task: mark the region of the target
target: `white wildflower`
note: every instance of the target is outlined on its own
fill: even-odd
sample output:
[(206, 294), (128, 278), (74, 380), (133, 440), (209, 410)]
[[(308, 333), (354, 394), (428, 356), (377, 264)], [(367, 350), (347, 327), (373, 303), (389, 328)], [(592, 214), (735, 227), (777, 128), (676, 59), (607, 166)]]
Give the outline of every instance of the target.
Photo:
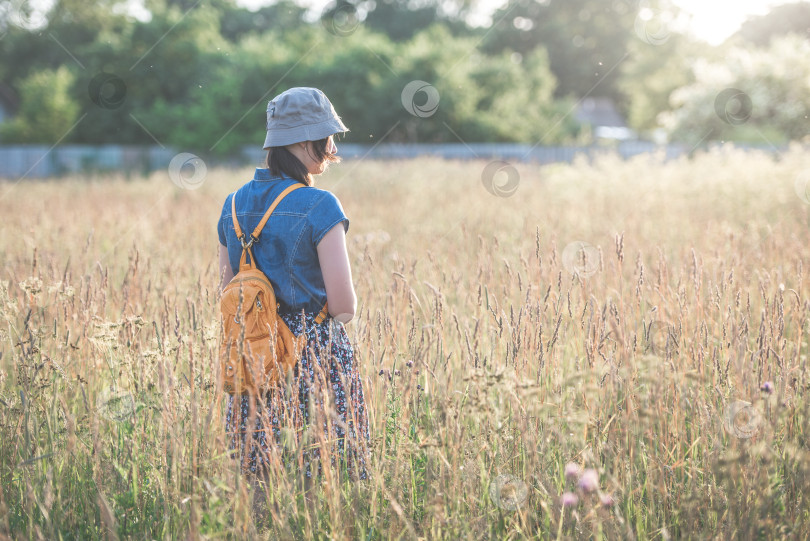
[(24, 291), (30, 295), (36, 295), (42, 291), (43, 284), (41, 279), (37, 277), (30, 277), (19, 283), (19, 287)]

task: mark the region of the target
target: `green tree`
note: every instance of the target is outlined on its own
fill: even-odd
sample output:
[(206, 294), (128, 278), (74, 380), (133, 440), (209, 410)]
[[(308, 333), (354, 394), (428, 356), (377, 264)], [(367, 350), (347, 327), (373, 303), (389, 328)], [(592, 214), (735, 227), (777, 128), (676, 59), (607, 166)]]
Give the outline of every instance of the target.
[(758, 46), (767, 46), (772, 39), (790, 33), (798, 34), (806, 39), (810, 39), (810, 3), (804, 2), (794, 2), (773, 7), (766, 15), (749, 17), (742, 25), (740, 29), (731, 39), (739, 38)]
[(679, 34), (670, 34), (660, 43), (649, 43), (640, 39), (632, 41), (628, 46), (629, 58), (622, 64), (617, 87), (622, 93), (627, 104), (627, 118), (629, 126), (640, 133), (649, 132), (660, 127), (657, 116), (662, 112), (670, 109), (670, 95), (677, 89), (693, 82), (695, 78), (690, 66), (702, 55), (702, 46), (689, 40), (686, 36)]
[(220, 67), (212, 75), (208, 82), (191, 90), (186, 100), (182, 104), (170, 103), (161, 98), (157, 100), (146, 117), (159, 127), (159, 135), (171, 145), (184, 150), (207, 152), (212, 151), (219, 154), (227, 154), (235, 150), (245, 142), (238, 131), (231, 138), (229, 130), (241, 117), (241, 83), (230, 70)]
[(406, 2), (398, 0), (378, 0), (373, 10), (369, 11), (363, 23), (367, 27), (384, 34), (394, 41), (402, 41), (412, 38), (415, 34), (440, 20), (439, 5), (435, 3), (429, 3), (418, 6), (411, 6)]
[[(220, 11), (202, 4), (187, 13), (176, 7), (155, 7), (150, 22), (135, 21), (117, 34), (102, 32), (92, 45), (79, 49), (88, 66), (76, 91), (83, 95), (89, 122), (83, 123), (76, 135), (79, 142), (94, 142), (113, 141), (121, 143), (174, 145), (172, 134), (177, 134), (176, 127), (167, 121), (165, 107), (173, 108), (172, 118), (186, 114), (199, 103), (201, 90), (212, 90), (220, 77), (239, 78), (238, 71), (222, 69), (230, 64), (234, 47), (219, 34)], [(109, 73), (124, 87), (125, 95), (120, 104), (100, 105), (94, 98), (93, 79)], [(218, 114), (217, 103), (210, 103), (213, 117)], [(201, 131), (201, 145), (205, 145)]]
[[(360, 2), (357, 7), (367, 12), (363, 23), (367, 28), (384, 34), (390, 39), (397, 41), (406, 41), (437, 22), (450, 29), (455, 35), (468, 35), (473, 33), (465, 21), (474, 4), (474, 0), (377, 0), (373, 2)], [(351, 3), (342, 0), (334, 5), (336, 10)]]
[(701, 59), (693, 64), (694, 82), (673, 92), (671, 100), (672, 110), (662, 113), (661, 120), (673, 139), (694, 142), (701, 140), (716, 139), (755, 142), (766, 144), (807, 137), (807, 120), (810, 116), (810, 41), (796, 35), (788, 35), (773, 40), (768, 48), (759, 48), (746, 44), (737, 44), (724, 50), (721, 58), (713, 60)]
[[(636, 20), (640, 13), (638, 1), (632, 0), (615, 0), (611, 2), (600, 0), (511, 0), (493, 14), (493, 28), (486, 35), (484, 50), (490, 52), (513, 50), (524, 55), (541, 45), (549, 52), (550, 66), (558, 82), (555, 92), (556, 97), (591, 95), (612, 97), (620, 106), (624, 97), (617, 86), (621, 71), (621, 64), (627, 59), (629, 45), (639, 39), (636, 33)], [(675, 10), (669, 0), (647, 0), (645, 9), (654, 12)]]
[[(12, 0), (0, 1), (0, 25), (6, 32), (0, 41), (0, 78), (14, 86), (31, 72), (46, 68), (55, 69), (63, 65), (70, 65), (72, 69), (82, 70), (88, 59), (83, 55), (82, 48), (98, 42), (100, 37), (122, 33), (131, 20), (122, 14), (116, 14), (114, 8), (123, 2), (119, 0), (97, 0), (90, 2), (83, 0), (57, 0), (46, 10), (47, 3), (22, 2)], [(29, 20), (43, 25), (32, 28)], [(32, 13), (32, 5), (37, 7)]]
[(34, 72), (27, 76), (19, 85), (21, 100), (19, 111), (11, 121), (0, 125), (0, 137), (4, 143), (37, 143), (54, 144), (66, 137), (76, 122), (81, 108), (72, 95), (72, 87), (76, 76), (65, 66), (55, 70), (45, 69)]
[[(473, 37), (453, 37), (444, 26), (435, 25), (402, 44), (393, 66), (398, 75), (399, 85), (393, 97), (399, 102), (398, 118), (401, 122), (395, 136), (402, 141), (444, 142), (520, 141), (533, 143), (543, 139), (544, 143), (559, 142), (569, 137), (575, 129), (572, 119), (561, 112), (562, 104), (553, 100), (556, 79), (549, 69), (548, 58), (544, 50), (535, 50), (524, 56), (510, 51), (489, 56), (476, 48), (477, 39)], [(424, 118), (409, 113), (402, 101), (401, 93), (406, 84), (415, 80), (422, 80), (434, 87), (440, 99), (435, 113)], [(413, 99), (416, 104), (427, 104), (427, 94), (417, 94)]]
[[(556, 83), (545, 48), (539, 46), (523, 52), (507, 48), (489, 53), (480, 47), (481, 32), (469, 33), (460, 21), (470, 0), (390, 4), (396, 9), (412, 10), (416, 21), (428, 9), (441, 22), (422, 20), (394, 39), (375, 29), (374, 17), (351, 28), (328, 26), (322, 21), (304, 22), (302, 9), (285, 0), (251, 14), (228, 0), (199, 3), (182, 0), (146, 0), (152, 19), (143, 22), (115, 12), (122, 0), (56, 0), (43, 30), (12, 27), (0, 44), (0, 73), (7, 84), (22, 97), (29, 75), (68, 66), (74, 75), (59, 82), (58, 95), (72, 104), (61, 112), (83, 118), (62, 142), (138, 144), (159, 144), (206, 152), (230, 153), (247, 144), (259, 145), (264, 135), (266, 101), (291, 86), (317, 86), (327, 93), (351, 129), (344, 140), (374, 144), (387, 134), (387, 141), (494, 141), (561, 142), (576, 132), (576, 125), (566, 113), (572, 104), (553, 98)], [(413, 81), (424, 81), (442, 100), (436, 109), (420, 116), (403, 104), (403, 92)], [(5, 130), (22, 138), (28, 127), (22, 116)], [(426, 94), (420, 90), (413, 98), (416, 105)]]
[(279, 0), (271, 5), (262, 7), (254, 12), (244, 8), (235, 6), (223, 10), (220, 21), (220, 30), (222, 37), (235, 44), (249, 34), (265, 33), (271, 30), (286, 29), (298, 29), (305, 25), (304, 16), (307, 9), (290, 0)]

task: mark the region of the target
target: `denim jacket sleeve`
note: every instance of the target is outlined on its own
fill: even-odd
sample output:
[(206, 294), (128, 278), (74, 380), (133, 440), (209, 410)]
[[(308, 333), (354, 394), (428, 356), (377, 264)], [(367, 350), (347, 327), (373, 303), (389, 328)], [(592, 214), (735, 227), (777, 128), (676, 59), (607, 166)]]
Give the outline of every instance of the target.
[(333, 228), (336, 224), (343, 222), (344, 226), (344, 232), (347, 232), (349, 227), (349, 220), (346, 216), (340, 202), (336, 196), (330, 192), (322, 190), (319, 196), (308, 215), (308, 219), (310, 223), (311, 239), (313, 245), (317, 246), (320, 242), (325, 234)]

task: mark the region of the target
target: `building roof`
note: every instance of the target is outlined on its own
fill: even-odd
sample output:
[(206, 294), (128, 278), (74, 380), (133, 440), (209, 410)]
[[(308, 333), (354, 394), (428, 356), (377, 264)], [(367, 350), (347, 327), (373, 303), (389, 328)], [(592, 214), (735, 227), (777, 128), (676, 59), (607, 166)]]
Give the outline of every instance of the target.
[(628, 127), (625, 120), (616, 108), (612, 99), (605, 97), (585, 97), (579, 103), (575, 115), (580, 124), (589, 125), (592, 129), (593, 136), (598, 139), (609, 139), (624, 140), (633, 139), (637, 137), (634, 131)]
[(617, 110), (612, 99), (605, 97), (587, 97), (582, 99), (577, 108), (576, 115), (577, 120), (581, 123), (590, 125), (594, 127), (627, 127), (626, 122)]

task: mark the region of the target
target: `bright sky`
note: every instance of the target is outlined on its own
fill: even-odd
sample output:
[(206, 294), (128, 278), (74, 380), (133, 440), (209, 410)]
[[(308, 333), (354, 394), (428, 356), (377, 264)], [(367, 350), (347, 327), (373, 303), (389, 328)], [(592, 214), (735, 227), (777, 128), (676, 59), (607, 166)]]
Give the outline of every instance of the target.
[(792, 2), (788, 0), (674, 0), (683, 10), (692, 14), (692, 21), (691, 28), (694, 34), (714, 45), (718, 44), (736, 31), (749, 15), (764, 15), (774, 6)]
[[(714, 45), (718, 44), (736, 31), (747, 16), (764, 14), (768, 12), (770, 7), (797, 0), (672, 0), (685, 11), (692, 15), (691, 29), (696, 36), (705, 40)], [(479, 9), (475, 16), (475, 22), (479, 24), (486, 24), (492, 12), (506, 2), (502, 0), (479, 0)], [(306, 6), (315, 11), (319, 11), (328, 4), (330, 0), (299, 0), (300, 5)], [(266, 0), (237, 0), (237, 4), (253, 9), (273, 2)]]
[[(765, 14), (775, 5), (799, 1), (810, 2), (810, 0), (672, 0), (692, 17), (689, 27), (696, 36), (714, 45), (718, 44), (736, 31), (748, 16)], [(473, 15), (473, 24), (487, 25), (491, 22), (490, 16), (496, 9), (505, 4), (505, 0), (478, 0), (479, 8)], [(318, 15), (331, 0), (295, 0), (301, 5), (309, 8), (311, 17), (315, 20)], [(139, 18), (142, 14), (148, 19), (148, 12), (144, 11), (143, 0), (127, 0), (127, 7), (122, 8)], [(236, 0), (238, 4), (251, 9), (257, 9), (261, 6), (271, 4), (275, 0)], [(41, 8), (52, 4), (52, 0), (27, 0), (32, 7)], [(639, 0), (639, 4), (643, 5), (644, 0)]]

